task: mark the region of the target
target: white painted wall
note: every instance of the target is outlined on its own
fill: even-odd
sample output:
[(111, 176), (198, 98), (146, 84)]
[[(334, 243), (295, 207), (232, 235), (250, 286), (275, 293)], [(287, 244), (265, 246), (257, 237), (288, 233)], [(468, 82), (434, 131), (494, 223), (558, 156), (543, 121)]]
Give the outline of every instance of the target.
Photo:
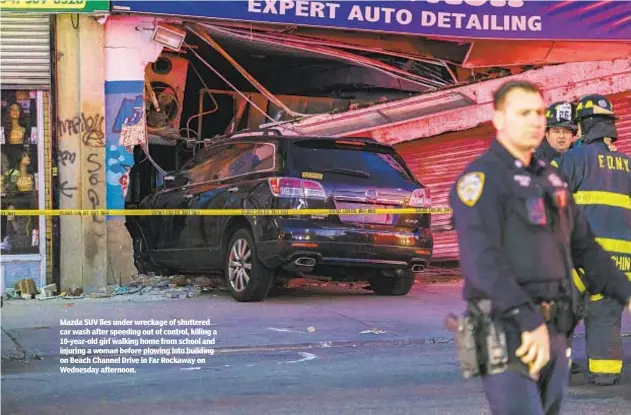
[(145, 68), (148, 63), (155, 61), (162, 51), (162, 46), (150, 40), (154, 30), (158, 22), (157, 18), (141, 16), (110, 16), (106, 22), (105, 39), (105, 56), (106, 68), (105, 81), (144, 80)]

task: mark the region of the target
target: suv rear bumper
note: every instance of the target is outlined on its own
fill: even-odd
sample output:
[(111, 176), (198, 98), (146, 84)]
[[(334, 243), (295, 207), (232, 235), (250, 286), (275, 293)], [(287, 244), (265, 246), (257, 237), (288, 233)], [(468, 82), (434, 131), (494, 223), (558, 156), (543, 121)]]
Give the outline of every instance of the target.
[[(265, 266), (271, 268), (281, 267), (293, 271), (308, 271), (320, 266), (332, 266), (386, 269), (402, 269), (418, 272), (422, 271), (430, 263), (433, 246), (431, 232), (421, 229), (415, 232), (377, 229), (338, 227), (323, 227), (311, 221), (275, 219), (275, 232), (270, 232), (276, 237), (272, 240), (260, 239), (257, 244), (258, 256)], [(269, 232), (265, 232), (265, 236), (270, 236)]]

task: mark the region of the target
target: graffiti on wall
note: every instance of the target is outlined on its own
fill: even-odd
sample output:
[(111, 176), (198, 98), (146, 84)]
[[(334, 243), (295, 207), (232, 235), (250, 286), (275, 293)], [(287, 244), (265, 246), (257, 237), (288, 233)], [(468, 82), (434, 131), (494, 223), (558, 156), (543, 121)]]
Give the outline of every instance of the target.
[(104, 118), (102, 114), (86, 115), (84, 112), (72, 118), (64, 120), (58, 119), (57, 124), (59, 138), (62, 139), (66, 136), (81, 134), (81, 140), (84, 145), (95, 147), (104, 147), (104, 137), (103, 130)]
[(108, 81), (106, 85), (107, 132), (106, 165), (107, 205), (108, 209), (124, 209), (129, 181), (129, 173), (134, 163), (133, 151), (134, 145), (143, 145), (146, 140), (146, 128), (144, 96), (144, 81)]
[[(101, 164), (98, 160), (102, 155), (102, 149), (105, 145), (104, 123), (105, 119), (102, 113), (87, 114), (83, 113), (67, 119), (57, 118), (58, 140), (59, 147), (57, 155), (57, 161), (61, 178), (58, 187), (59, 194), (61, 198), (72, 200), (80, 193), (78, 185), (79, 179), (78, 174), (86, 174), (86, 170), (79, 173), (75, 168), (76, 164), (82, 165), (80, 158), (85, 154), (88, 154), (84, 161), (89, 179), (89, 183), (86, 187), (86, 195), (90, 203), (89, 209), (95, 209), (103, 207), (102, 202), (98, 196), (98, 184), (103, 182), (98, 177)], [(79, 158), (77, 155), (79, 148), (66, 141), (73, 136), (79, 135), (84, 149), (79, 152)], [(94, 215), (92, 220), (98, 223), (102, 222)]]

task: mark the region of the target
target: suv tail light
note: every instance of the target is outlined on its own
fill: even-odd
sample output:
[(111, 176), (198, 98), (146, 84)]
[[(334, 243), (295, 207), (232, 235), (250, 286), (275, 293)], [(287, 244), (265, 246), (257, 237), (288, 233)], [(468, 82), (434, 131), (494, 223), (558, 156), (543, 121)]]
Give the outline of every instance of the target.
[(409, 202), (409, 207), (420, 207), (418, 208), (427, 207), (431, 207), (431, 196), (429, 188), (420, 188), (422, 189), (417, 189), (412, 192), (412, 196)]
[(288, 177), (275, 177), (267, 179), (272, 193), (276, 197), (295, 198), (318, 199), (327, 199), (326, 192), (321, 184), (315, 181)]

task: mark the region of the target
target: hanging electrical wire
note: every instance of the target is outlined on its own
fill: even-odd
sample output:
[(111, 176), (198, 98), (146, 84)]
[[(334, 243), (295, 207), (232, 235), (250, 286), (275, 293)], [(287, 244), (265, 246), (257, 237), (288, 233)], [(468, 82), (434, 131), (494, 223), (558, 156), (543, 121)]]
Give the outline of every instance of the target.
[[(211, 93), (208, 86), (192, 61), (188, 60), (189, 64), (193, 69), (197, 76), (200, 82), (203, 86), (205, 91), (209, 91), (208, 92), (215, 106), (212, 110), (208, 110), (192, 116), (187, 120), (186, 127), (184, 128), (187, 132), (187, 140), (190, 141), (190, 136), (188, 132), (193, 130), (190, 129), (190, 123), (192, 119), (201, 117), (205, 115), (213, 113), (219, 110), (219, 105)], [(201, 131), (195, 132), (196, 137), (196, 141), (200, 141), (200, 135)], [(200, 105), (200, 112), (203, 107), (204, 106)], [(187, 43), (185, 46), (191, 48)], [(195, 147), (193, 150), (193, 155), (195, 152)], [(202, 125), (200, 122), (200, 131)]]
[[(236, 92), (245, 100), (268, 119), (275, 125), (283, 125), (280, 123), (267, 114), (267, 112), (262, 109), (257, 105), (236, 87), (231, 83), (217, 70), (200, 56), (194, 49), (189, 46), (188, 49), (203, 63), (212, 71), (231, 88)], [(305, 135), (304, 133), (294, 127), (285, 124), (281, 127), (290, 130), (300, 135)]]
[(208, 32), (196, 24), (192, 25), (188, 24), (184, 27), (191, 32), (214, 49), (223, 57), (265, 97), (291, 116), (296, 118), (308, 116), (310, 114), (301, 114), (291, 109), (275, 96), (264, 86), (258, 81), (242, 66), (218, 43), (212, 38)]

